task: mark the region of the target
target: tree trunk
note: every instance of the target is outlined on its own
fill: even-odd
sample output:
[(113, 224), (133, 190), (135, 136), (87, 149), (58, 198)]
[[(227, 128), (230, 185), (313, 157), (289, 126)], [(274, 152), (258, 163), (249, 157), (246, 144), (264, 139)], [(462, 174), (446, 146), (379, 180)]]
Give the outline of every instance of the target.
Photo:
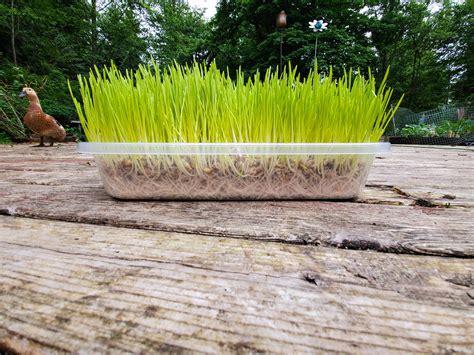
[(415, 88), (415, 82), (417, 74), (417, 64), (419, 55), (419, 51), (417, 48), (417, 44), (416, 40), (413, 40), (413, 45), (414, 53), (412, 66), (411, 81), (409, 88), (409, 92), (410, 94), (408, 102), (410, 109), (414, 102)]
[(16, 67), (17, 65), (16, 51), (15, 42), (15, 27), (14, 8), (14, 0), (11, 0), (11, 44), (12, 48), (13, 62)]
[(97, 22), (97, 0), (91, 0), (91, 21), (92, 25), (91, 44), (91, 66), (95, 65), (97, 54), (97, 43), (98, 39)]

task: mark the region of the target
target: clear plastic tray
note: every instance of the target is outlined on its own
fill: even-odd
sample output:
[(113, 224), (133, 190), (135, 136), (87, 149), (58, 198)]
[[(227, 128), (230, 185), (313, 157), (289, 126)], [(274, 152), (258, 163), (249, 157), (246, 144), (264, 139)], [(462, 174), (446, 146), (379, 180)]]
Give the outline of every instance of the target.
[(191, 199), (234, 200), (245, 199), (249, 200), (270, 199), (351, 199), (357, 197), (365, 183), (375, 155), (390, 153), (390, 143), (298, 143), (292, 144), (270, 143), (79, 143), (79, 152), (94, 155), (103, 182), (107, 193), (114, 197), (122, 199), (155, 199), (162, 200)]

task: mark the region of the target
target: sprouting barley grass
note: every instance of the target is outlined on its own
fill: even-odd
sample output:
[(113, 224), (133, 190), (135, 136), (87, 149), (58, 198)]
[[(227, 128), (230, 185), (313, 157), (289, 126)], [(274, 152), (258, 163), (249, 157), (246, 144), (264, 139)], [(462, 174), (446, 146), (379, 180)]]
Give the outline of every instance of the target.
[[(399, 105), (389, 108), (392, 90), (386, 87), (386, 76), (378, 87), (371, 73), (367, 78), (349, 71), (342, 78), (334, 79), (331, 72), (325, 77), (313, 71), (305, 78), (300, 78), (296, 69), (289, 67), (280, 75), (270, 69), (247, 80), (240, 70), (233, 81), (227, 73), (220, 72), (214, 63), (209, 66), (195, 64), (191, 67), (176, 65), (162, 69), (156, 64), (140, 66), (138, 70), (122, 73), (113, 65), (98, 71), (97, 67), (87, 78), (79, 76), (82, 105), (73, 97), (88, 142), (147, 143), (365, 143), (378, 141)], [(113, 196), (121, 198), (187, 199), (192, 198), (207, 199), (332, 198), (354, 198), (367, 178), (373, 157), (355, 154), (335, 155), (302, 154), (298, 155), (262, 155), (127, 154), (97, 155), (96, 159), (107, 191)]]
[(219, 71), (214, 63), (207, 67), (198, 63), (190, 67), (176, 65), (162, 69), (156, 64), (141, 66), (135, 71), (127, 71), (123, 74), (113, 65), (102, 70), (94, 69), (87, 78), (79, 75), (79, 81), (82, 105), (73, 97), (87, 139), (91, 142), (206, 142), (224, 143), (228, 142), (279, 143), (353, 143), (378, 141), (399, 105), (389, 108), (392, 90), (386, 87), (386, 76), (378, 88), (375, 79), (369, 72), (368, 79), (349, 70), (342, 78), (333, 79), (331, 71), (328, 76), (323, 76), (314, 71), (302, 80), (295, 69), (290, 67), (280, 76), (269, 68), (263, 77), (260, 73), (246, 81), (242, 72), (238, 71), (236, 80), (231, 80), (228, 74)]

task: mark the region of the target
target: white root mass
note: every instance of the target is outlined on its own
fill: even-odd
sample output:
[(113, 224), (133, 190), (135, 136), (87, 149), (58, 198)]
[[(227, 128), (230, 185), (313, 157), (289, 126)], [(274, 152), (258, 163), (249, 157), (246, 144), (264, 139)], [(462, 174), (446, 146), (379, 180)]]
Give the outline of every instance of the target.
[(297, 199), (350, 199), (356, 197), (365, 183), (374, 157), (353, 155), (341, 156), (207, 156), (134, 156), (118, 155), (116, 156), (97, 156), (96, 160), (106, 190), (111, 196), (122, 199), (144, 199), (167, 200), (185, 199), (210, 200), (228, 200)]

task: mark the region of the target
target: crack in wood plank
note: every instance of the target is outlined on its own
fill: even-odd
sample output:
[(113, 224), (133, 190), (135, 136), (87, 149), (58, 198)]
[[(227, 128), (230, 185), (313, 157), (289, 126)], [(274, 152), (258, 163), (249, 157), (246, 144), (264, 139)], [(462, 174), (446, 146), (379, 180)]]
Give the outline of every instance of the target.
[(394, 192), (396, 196), (401, 197), (401, 199), (395, 198), (376, 199), (368, 197), (363, 197), (355, 200), (354, 202), (359, 203), (390, 205), (402, 205), (417, 206), (437, 208), (468, 208), (473, 206), (469, 203), (460, 203), (452, 204), (452, 201), (457, 199), (455, 195), (447, 193), (424, 193), (418, 194), (405, 191), (399, 187), (394, 185), (380, 184), (367, 184), (366, 187), (367, 188), (388, 192)]

